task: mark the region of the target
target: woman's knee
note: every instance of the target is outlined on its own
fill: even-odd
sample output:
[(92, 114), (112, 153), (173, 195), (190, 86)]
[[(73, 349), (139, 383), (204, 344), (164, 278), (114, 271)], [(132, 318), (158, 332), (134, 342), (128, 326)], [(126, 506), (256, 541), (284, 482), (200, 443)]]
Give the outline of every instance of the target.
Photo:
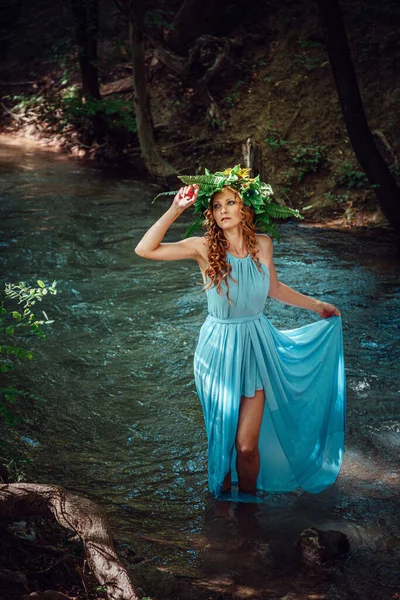
[(250, 462), (256, 458), (258, 454), (258, 445), (257, 441), (247, 440), (242, 441), (238, 440), (236, 442), (236, 448), (237, 454), (241, 456), (245, 460)]

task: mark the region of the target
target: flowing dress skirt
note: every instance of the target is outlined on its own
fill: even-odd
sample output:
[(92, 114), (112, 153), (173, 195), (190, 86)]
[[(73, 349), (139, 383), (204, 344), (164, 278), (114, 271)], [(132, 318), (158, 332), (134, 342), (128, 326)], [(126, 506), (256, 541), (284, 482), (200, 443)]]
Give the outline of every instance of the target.
[[(319, 493), (334, 482), (339, 473), (344, 453), (345, 421), (345, 372), (344, 367), (341, 317), (330, 317), (292, 330), (280, 331), (274, 327), (262, 311), (268, 293), (269, 279), (268, 269), (263, 265), (261, 274), (251, 256), (241, 259), (228, 255), (228, 260), (232, 265), (232, 275), (239, 283), (229, 282), (230, 305), (225, 294), (221, 297), (213, 287), (207, 292), (209, 313), (201, 328), (194, 358), (195, 383), (203, 410), (208, 440), (208, 470), (210, 491), (218, 498), (228, 498), (222, 491), (223, 480), (230, 470), (233, 484), (237, 483), (235, 442), (240, 404), (242, 396), (253, 397), (256, 390), (263, 389), (265, 393), (265, 404), (259, 440), (260, 466), (257, 487), (259, 497), (265, 492), (287, 492), (300, 488), (311, 493)], [(248, 495), (241, 495), (234, 491), (229, 497), (238, 500), (248, 500)]]

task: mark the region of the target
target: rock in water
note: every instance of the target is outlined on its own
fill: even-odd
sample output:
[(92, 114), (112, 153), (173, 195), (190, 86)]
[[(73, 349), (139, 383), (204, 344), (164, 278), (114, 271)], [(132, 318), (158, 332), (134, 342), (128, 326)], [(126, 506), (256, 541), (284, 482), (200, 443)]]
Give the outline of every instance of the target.
[(339, 557), (348, 552), (350, 547), (348, 537), (340, 531), (331, 530), (325, 531), (314, 528), (308, 528), (301, 533), (298, 541), (298, 545), (303, 559), (308, 563), (321, 564)]

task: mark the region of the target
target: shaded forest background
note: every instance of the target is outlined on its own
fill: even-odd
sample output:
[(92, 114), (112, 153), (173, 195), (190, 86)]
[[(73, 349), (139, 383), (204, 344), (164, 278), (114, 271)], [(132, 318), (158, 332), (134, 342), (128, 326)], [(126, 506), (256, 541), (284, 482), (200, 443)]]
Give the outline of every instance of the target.
[[(208, 7), (194, 0), (166, 2), (162, 0), (140, 3), (123, 0), (111, 2), (92, 0), (64, 2), (13, 0), (1, 4), (0, 49), (3, 59), (0, 71), (2, 130), (40, 138), (49, 145), (64, 148), (76, 156), (129, 166), (137, 175), (147, 175), (138, 136), (137, 102), (142, 90), (149, 93), (150, 111), (143, 97), (144, 116), (155, 142), (156, 159), (165, 164), (165, 173), (202, 173), (205, 167), (215, 171), (248, 159), (272, 186), (278, 199), (302, 212), (310, 220), (338, 225), (386, 225), (373, 188), (357, 160), (350, 144), (328, 58), (317, 3), (286, 0), (217, 1)], [(364, 106), (373, 137), (393, 176), (400, 182), (399, 148), (400, 64), (400, 7), (396, 1), (341, 2), (349, 43)], [(137, 67), (136, 98), (133, 92), (132, 68), (141, 44), (144, 49), (144, 73)]]
[[(48, 0), (0, 0), (0, 129), (2, 134), (33, 138), (51, 148), (63, 150), (74, 157), (127, 168), (138, 178), (154, 177), (164, 184), (178, 187), (176, 175), (221, 170), (239, 163), (251, 167), (274, 188), (277, 200), (301, 211), (308, 221), (336, 227), (365, 226), (372, 228), (389, 226), (377, 198), (379, 184), (372, 184), (356, 158), (340, 106), (319, 12), (322, 4), (334, 6), (335, 1), (275, 0), (214, 0), (213, 4), (198, 0), (139, 0), (65, 0), (59, 3)], [(0, 462), (0, 518), (19, 522), (32, 514), (40, 517), (37, 539), (41, 542), (41, 552), (57, 556), (50, 570), (42, 565), (43, 554), (36, 553), (26, 570), (31, 580), (43, 578), (43, 585), (58, 585), (79, 597), (136, 599), (145, 595), (136, 591), (114, 549), (111, 530), (106, 516), (87, 500), (54, 486), (5, 482), (20, 477)], [(341, 1), (341, 5), (354, 66), (372, 137), (393, 179), (390, 209), (391, 225), (398, 230), (400, 212), (397, 207), (400, 179), (399, 151), (400, 65), (400, 6), (396, 0)], [(25, 557), (30, 540), (16, 542), (13, 530), (1, 530), (4, 543), (0, 581), (14, 590), (11, 600), (32, 585), (22, 572), (11, 571)], [(0, 320), (5, 336), (14, 336), (14, 322), (24, 325), (40, 337), (39, 321), (31, 323), (29, 311), (23, 315), (3, 309)], [(32, 351), (12, 344), (1, 346), (6, 357), (0, 369), (4, 373), (13, 368), (10, 357), (32, 359)], [(6, 403), (0, 402), (0, 416), (12, 425), (12, 411), (6, 408), (25, 393), (9, 387), (0, 389)], [(143, 560), (132, 548), (120, 546), (117, 551), (133, 566)], [(210, 598), (208, 589), (188, 591), (180, 580), (181, 598)], [(92, 574), (90, 596), (79, 564), (87, 560)], [(38, 290), (18, 290), (32, 300), (48, 292), (40, 279)], [(155, 583), (159, 581), (161, 572), (154, 570)], [(75, 534), (66, 540), (64, 528)], [(47, 525), (47, 521), (56, 521), (60, 527)]]

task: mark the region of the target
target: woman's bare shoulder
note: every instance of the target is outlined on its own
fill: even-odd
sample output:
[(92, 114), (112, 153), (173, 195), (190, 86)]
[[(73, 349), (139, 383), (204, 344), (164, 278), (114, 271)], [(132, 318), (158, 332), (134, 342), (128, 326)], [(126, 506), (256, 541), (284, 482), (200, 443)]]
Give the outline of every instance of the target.
[(193, 236), (189, 238), (195, 246), (200, 252), (208, 251), (209, 243), (209, 241), (204, 237), (206, 236)]
[(257, 244), (259, 251), (258, 258), (269, 267), (272, 261), (273, 249), (273, 243), (271, 238), (266, 234), (256, 234)]
[(269, 252), (272, 250), (273, 243), (271, 237), (266, 234), (262, 234), (258, 233), (256, 235), (257, 243), (259, 247), (261, 250), (265, 250)]
[(193, 247), (195, 248), (202, 259), (206, 261), (208, 260), (208, 256), (209, 242), (204, 236), (193, 236), (189, 238)]

